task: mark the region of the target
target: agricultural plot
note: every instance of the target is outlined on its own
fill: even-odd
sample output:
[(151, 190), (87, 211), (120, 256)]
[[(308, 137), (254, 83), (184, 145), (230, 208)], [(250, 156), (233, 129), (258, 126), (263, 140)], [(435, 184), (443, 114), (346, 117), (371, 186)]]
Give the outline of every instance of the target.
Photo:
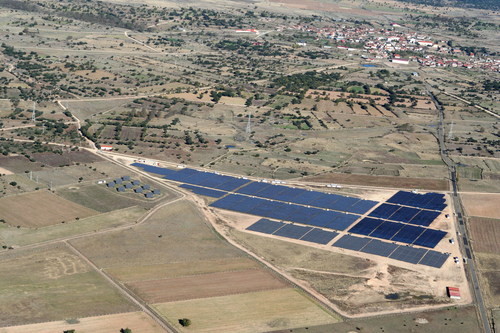
[(13, 173), (20, 173), (24, 172), (28, 170), (36, 171), (42, 169), (42, 163), (36, 162), (32, 162), (24, 156), (0, 156), (0, 163), (1, 167)]
[(487, 302), (489, 307), (494, 308), (498, 308), (500, 305), (500, 290), (499, 286), (498, 281), (500, 281), (500, 256), (497, 251), (497, 253), (481, 253), (476, 251), (476, 257), (478, 261), (479, 265), (478, 266), (480, 274), (480, 280), (482, 287), (481, 291), (485, 294), (485, 298)]
[(285, 283), (263, 270), (254, 269), (231, 272), (223, 272), (182, 277), (158, 280), (150, 280), (130, 283), (126, 285), (149, 303), (159, 303), (211, 297), (245, 293), (250, 292), (282, 288), (287, 287)]
[(136, 310), (134, 306), (113, 288), (95, 272), (79, 257), (65, 247), (42, 247), (35, 250), (18, 251), (4, 255), (0, 259), (0, 264), (2, 268), (0, 272), (0, 311), (0, 326), (15, 325), (100, 315)]
[[(307, 298), (295, 290), (290, 288), (256, 292), (242, 294), (176, 302), (157, 304), (154, 307), (174, 325), (180, 332), (219, 332), (250, 333), (326, 324), (338, 322), (340, 319), (331, 315)], [(184, 330), (177, 322), (178, 318), (191, 318), (192, 325)]]
[(49, 166), (56, 167), (66, 165), (71, 165), (77, 163), (89, 163), (98, 162), (102, 161), (102, 158), (86, 150), (81, 150), (77, 151), (73, 151), (67, 152), (61, 154), (49, 153), (34, 153), (33, 157), (36, 161)]
[(0, 333), (23, 333), (27, 332), (48, 333), (60, 332), (74, 330), (79, 333), (113, 332), (117, 332), (123, 328), (130, 328), (132, 332), (151, 333), (163, 332), (164, 330), (144, 312), (130, 312), (108, 315), (82, 318), (74, 319), (70, 319), (62, 321), (54, 321), (36, 324), (0, 328)]
[(498, 202), (500, 202), (500, 194), (462, 194), (461, 196), (468, 216), (484, 217), (493, 218), (500, 218), (500, 211), (498, 208)]
[(478, 252), (489, 253), (500, 253), (500, 219), (485, 218), (477, 217), (470, 217), (470, 227), (472, 235), (472, 241), (474, 250)]
[(87, 208), (72, 202), (46, 191), (37, 191), (29, 193), (1, 198), (0, 201), (0, 218), (4, 219), (9, 225), (27, 227), (37, 227), (46, 226), (58, 223), (71, 221), (77, 218), (81, 219), (87, 217), (97, 214), (94, 210)]

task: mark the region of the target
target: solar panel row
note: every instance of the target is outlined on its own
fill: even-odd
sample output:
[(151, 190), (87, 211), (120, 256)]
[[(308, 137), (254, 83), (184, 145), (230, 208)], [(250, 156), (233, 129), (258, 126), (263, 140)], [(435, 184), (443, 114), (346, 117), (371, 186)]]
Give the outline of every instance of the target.
[(259, 232), (267, 234), (271, 234), (287, 238), (298, 239), (309, 242), (320, 244), (327, 244), (339, 234), (331, 231), (326, 231), (321, 229), (301, 226), (274, 221), (266, 219), (260, 219), (260, 220), (248, 227), (247, 230)]
[(407, 207), (403, 207), (396, 205), (384, 203), (372, 211), (368, 216), (378, 218), (389, 220), (424, 226), (429, 226), (440, 214), (440, 212), (419, 209)]
[(359, 218), (357, 215), (324, 210), (319, 208), (307, 207), (259, 198), (255, 198), (244, 195), (234, 194), (230, 194), (210, 204), (213, 207), (220, 208), (259, 216), (281, 220), (289, 221), (317, 227), (321, 227), (338, 230), (344, 230)]
[(436, 251), (399, 245), (374, 239), (360, 237), (349, 235), (345, 235), (335, 242), (332, 246), (372, 254), (389, 258), (414, 264), (419, 264), (439, 268), (443, 265), (448, 258), (449, 254), (438, 252)]
[(192, 192), (196, 194), (215, 198), (219, 198), (227, 194), (227, 192), (211, 189), (196, 186), (187, 184), (183, 184), (179, 187), (188, 189)]
[(373, 207), (377, 202), (369, 200), (365, 200), (333, 194), (319, 192), (302, 189), (292, 188), (285, 186), (259, 182), (253, 182), (237, 190), (237, 193), (245, 194), (258, 197), (310, 206), (348, 212), (358, 214), (363, 214)]
[(388, 202), (408, 206), (441, 211), (446, 207), (445, 201), (444, 194), (434, 193), (430, 193), (422, 194), (404, 191), (399, 191), (386, 201)]
[(349, 232), (356, 234), (373, 237), (390, 240), (432, 248), (436, 246), (446, 234), (446, 232), (439, 230), (431, 229), (394, 222), (366, 217), (350, 228)]

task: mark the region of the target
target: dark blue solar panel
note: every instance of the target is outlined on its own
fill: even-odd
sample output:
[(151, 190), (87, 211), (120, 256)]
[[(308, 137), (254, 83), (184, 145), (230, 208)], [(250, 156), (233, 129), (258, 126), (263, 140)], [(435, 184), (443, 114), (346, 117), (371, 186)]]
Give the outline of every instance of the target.
[(359, 216), (350, 214), (342, 213), (337, 213), (337, 218), (332, 222), (331, 226), (327, 226), (327, 227), (338, 230), (344, 230), (348, 227), (358, 219), (359, 219)]
[(321, 227), (326, 227), (330, 228), (334, 224), (333, 223), (337, 218), (340, 213), (313, 208), (316, 213), (317, 211), (317, 214), (316, 214), (309, 219), (302, 223), (306, 224)]
[(394, 236), (391, 240), (400, 242), (405, 243), (411, 244), (424, 232), (425, 228), (409, 225), (404, 225)]
[(407, 246), (399, 246), (389, 257), (389, 258), (414, 264), (417, 264), (425, 254), (428, 250), (419, 248), (415, 248)]
[(391, 215), (389, 219), (391, 220), (403, 222), (408, 223), (416, 214), (420, 212), (420, 210), (415, 208), (405, 207), (401, 207), (401, 208)]
[(312, 218), (318, 214), (319, 214), (324, 211), (323, 210), (315, 208), (308, 208), (303, 206), (295, 205), (289, 205), (286, 209), (286, 211), (287, 215), (286, 220), (299, 223), (305, 224), (309, 224), (310, 223), (306, 223), (312, 219)]
[(439, 268), (443, 265), (449, 256), (449, 254), (447, 254), (431, 250), (429, 250), (424, 256), (419, 263), (420, 264), (432, 267)]
[(311, 206), (333, 209), (334, 208), (332, 208), (336, 201), (338, 201), (341, 197), (339, 196), (325, 193), (321, 193), (320, 197), (315, 198), (313, 202), (310, 203)]
[(437, 245), (446, 234), (446, 232), (439, 230), (430, 229), (426, 229), (415, 241), (414, 244), (426, 247), (433, 248)]
[(315, 206), (312, 204), (316, 201), (315, 200), (323, 196), (323, 193), (314, 191), (304, 191), (304, 192), (294, 199), (294, 202), (299, 204), (306, 205), (311, 205)]
[(356, 203), (347, 209), (348, 212), (356, 213), (361, 215), (365, 213), (377, 204), (379, 202), (368, 200), (361, 200)]
[(296, 239), (299, 239), (307, 233), (312, 229), (311, 227), (299, 226), (298, 225), (286, 224), (285, 226), (277, 230), (273, 235)]
[(387, 202), (399, 204), (407, 206), (436, 210), (440, 211), (446, 207), (444, 196), (444, 194), (432, 193), (421, 194), (408, 192), (404, 191), (399, 191), (388, 200)]
[(387, 219), (395, 212), (400, 208), (400, 206), (388, 204), (384, 203), (372, 211), (369, 215), (369, 216), (378, 218)]
[(384, 222), (371, 233), (370, 236), (385, 239), (391, 239), (404, 225), (399, 223), (391, 222)]
[(174, 170), (168, 169), (144, 164), (140, 163), (134, 163), (130, 165), (142, 168), (143, 170), (147, 172), (152, 173), (163, 175), (165, 176), (174, 174), (177, 172)]
[(344, 235), (331, 246), (357, 251), (361, 250), (364, 247), (371, 241), (371, 239), (348, 235)]
[(327, 208), (338, 210), (341, 211), (351, 211), (350, 208), (356, 203), (360, 201), (361, 200), (357, 198), (345, 197), (339, 196), (339, 198)]
[(361, 252), (368, 253), (385, 257), (388, 257), (399, 245), (378, 240), (374, 239), (370, 242), (360, 250)]
[(268, 220), (269, 219), (261, 219), (255, 223), (245, 229), (249, 230), (268, 234), (272, 234), (277, 230), (284, 226), (285, 224), (280, 222)]
[(211, 189), (203, 188), (192, 185), (187, 184), (183, 184), (179, 186), (190, 190), (194, 193), (200, 195), (212, 197), (217, 198), (224, 196), (227, 192), (220, 191)]
[(373, 231), (385, 221), (371, 218), (363, 218), (362, 220), (352, 227), (349, 231), (349, 232), (363, 235), (368, 235), (373, 232)]
[(251, 195), (256, 195), (256, 193), (271, 185), (268, 183), (256, 182), (252, 182), (241, 188), (236, 191), (237, 193), (241, 193)]
[(417, 225), (426, 226), (428, 226), (442, 213), (433, 211), (421, 210), (409, 223)]
[(313, 228), (312, 230), (303, 236), (300, 240), (316, 243), (321, 244), (326, 244), (328, 243), (334, 238), (338, 235), (338, 233), (329, 231), (321, 230), (322, 229)]

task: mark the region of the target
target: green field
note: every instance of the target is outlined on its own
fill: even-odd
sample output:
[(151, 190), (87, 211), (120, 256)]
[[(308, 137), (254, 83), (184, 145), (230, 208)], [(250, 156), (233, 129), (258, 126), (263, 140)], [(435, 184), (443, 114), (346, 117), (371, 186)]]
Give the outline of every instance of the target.
[(0, 258), (0, 265), (2, 269), (0, 273), (0, 326), (31, 323), (114, 313), (136, 310), (134, 306), (113, 288), (79, 257), (63, 245), (56, 247), (39, 248), (25, 251), (21, 250), (6, 254)]

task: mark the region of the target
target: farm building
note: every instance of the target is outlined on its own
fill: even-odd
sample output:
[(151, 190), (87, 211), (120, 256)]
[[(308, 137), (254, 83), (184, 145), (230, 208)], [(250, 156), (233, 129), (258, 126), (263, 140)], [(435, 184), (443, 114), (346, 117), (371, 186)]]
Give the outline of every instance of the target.
[(114, 148), (110, 145), (101, 145), (100, 148), (101, 151), (112, 151), (113, 149)]
[(151, 189), (150, 188), (150, 185), (146, 184), (144, 185), (142, 185), (142, 189), (147, 190)]
[(139, 185), (140, 183), (140, 181), (138, 180), (132, 180), (132, 184), (135, 185)]
[(107, 182), (107, 187), (110, 187), (108, 188), (113, 187), (115, 186), (115, 182), (113, 181), (108, 183)]
[(124, 181), (129, 181), (130, 180), (130, 176), (123, 176), (120, 178)]
[(152, 192), (148, 192), (144, 194), (146, 198), (153, 198), (154, 194)]
[(402, 64), (407, 65), (409, 64), (409, 60), (407, 59), (397, 58), (399, 59), (392, 59), (392, 62), (398, 64)]
[(126, 189), (122, 186), (119, 186), (117, 189), (118, 192), (124, 192), (125, 190)]
[(156, 189), (152, 190), (152, 193), (155, 195), (159, 195), (160, 194), (160, 190), (159, 189)]
[(449, 297), (449, 298), (454, 299), (461, 299), (460, 292), (459, 288), (455, 287), (447, 287), (447, 293)]
[(142, 193), (143, 191), (144, 190), (140, 187), (136, 188), (134, 190), (135, 193)]
[(133, 187), (133, 184), (132, 183), (128, 183), (124, 185), (126, 189), (129, 189)]

